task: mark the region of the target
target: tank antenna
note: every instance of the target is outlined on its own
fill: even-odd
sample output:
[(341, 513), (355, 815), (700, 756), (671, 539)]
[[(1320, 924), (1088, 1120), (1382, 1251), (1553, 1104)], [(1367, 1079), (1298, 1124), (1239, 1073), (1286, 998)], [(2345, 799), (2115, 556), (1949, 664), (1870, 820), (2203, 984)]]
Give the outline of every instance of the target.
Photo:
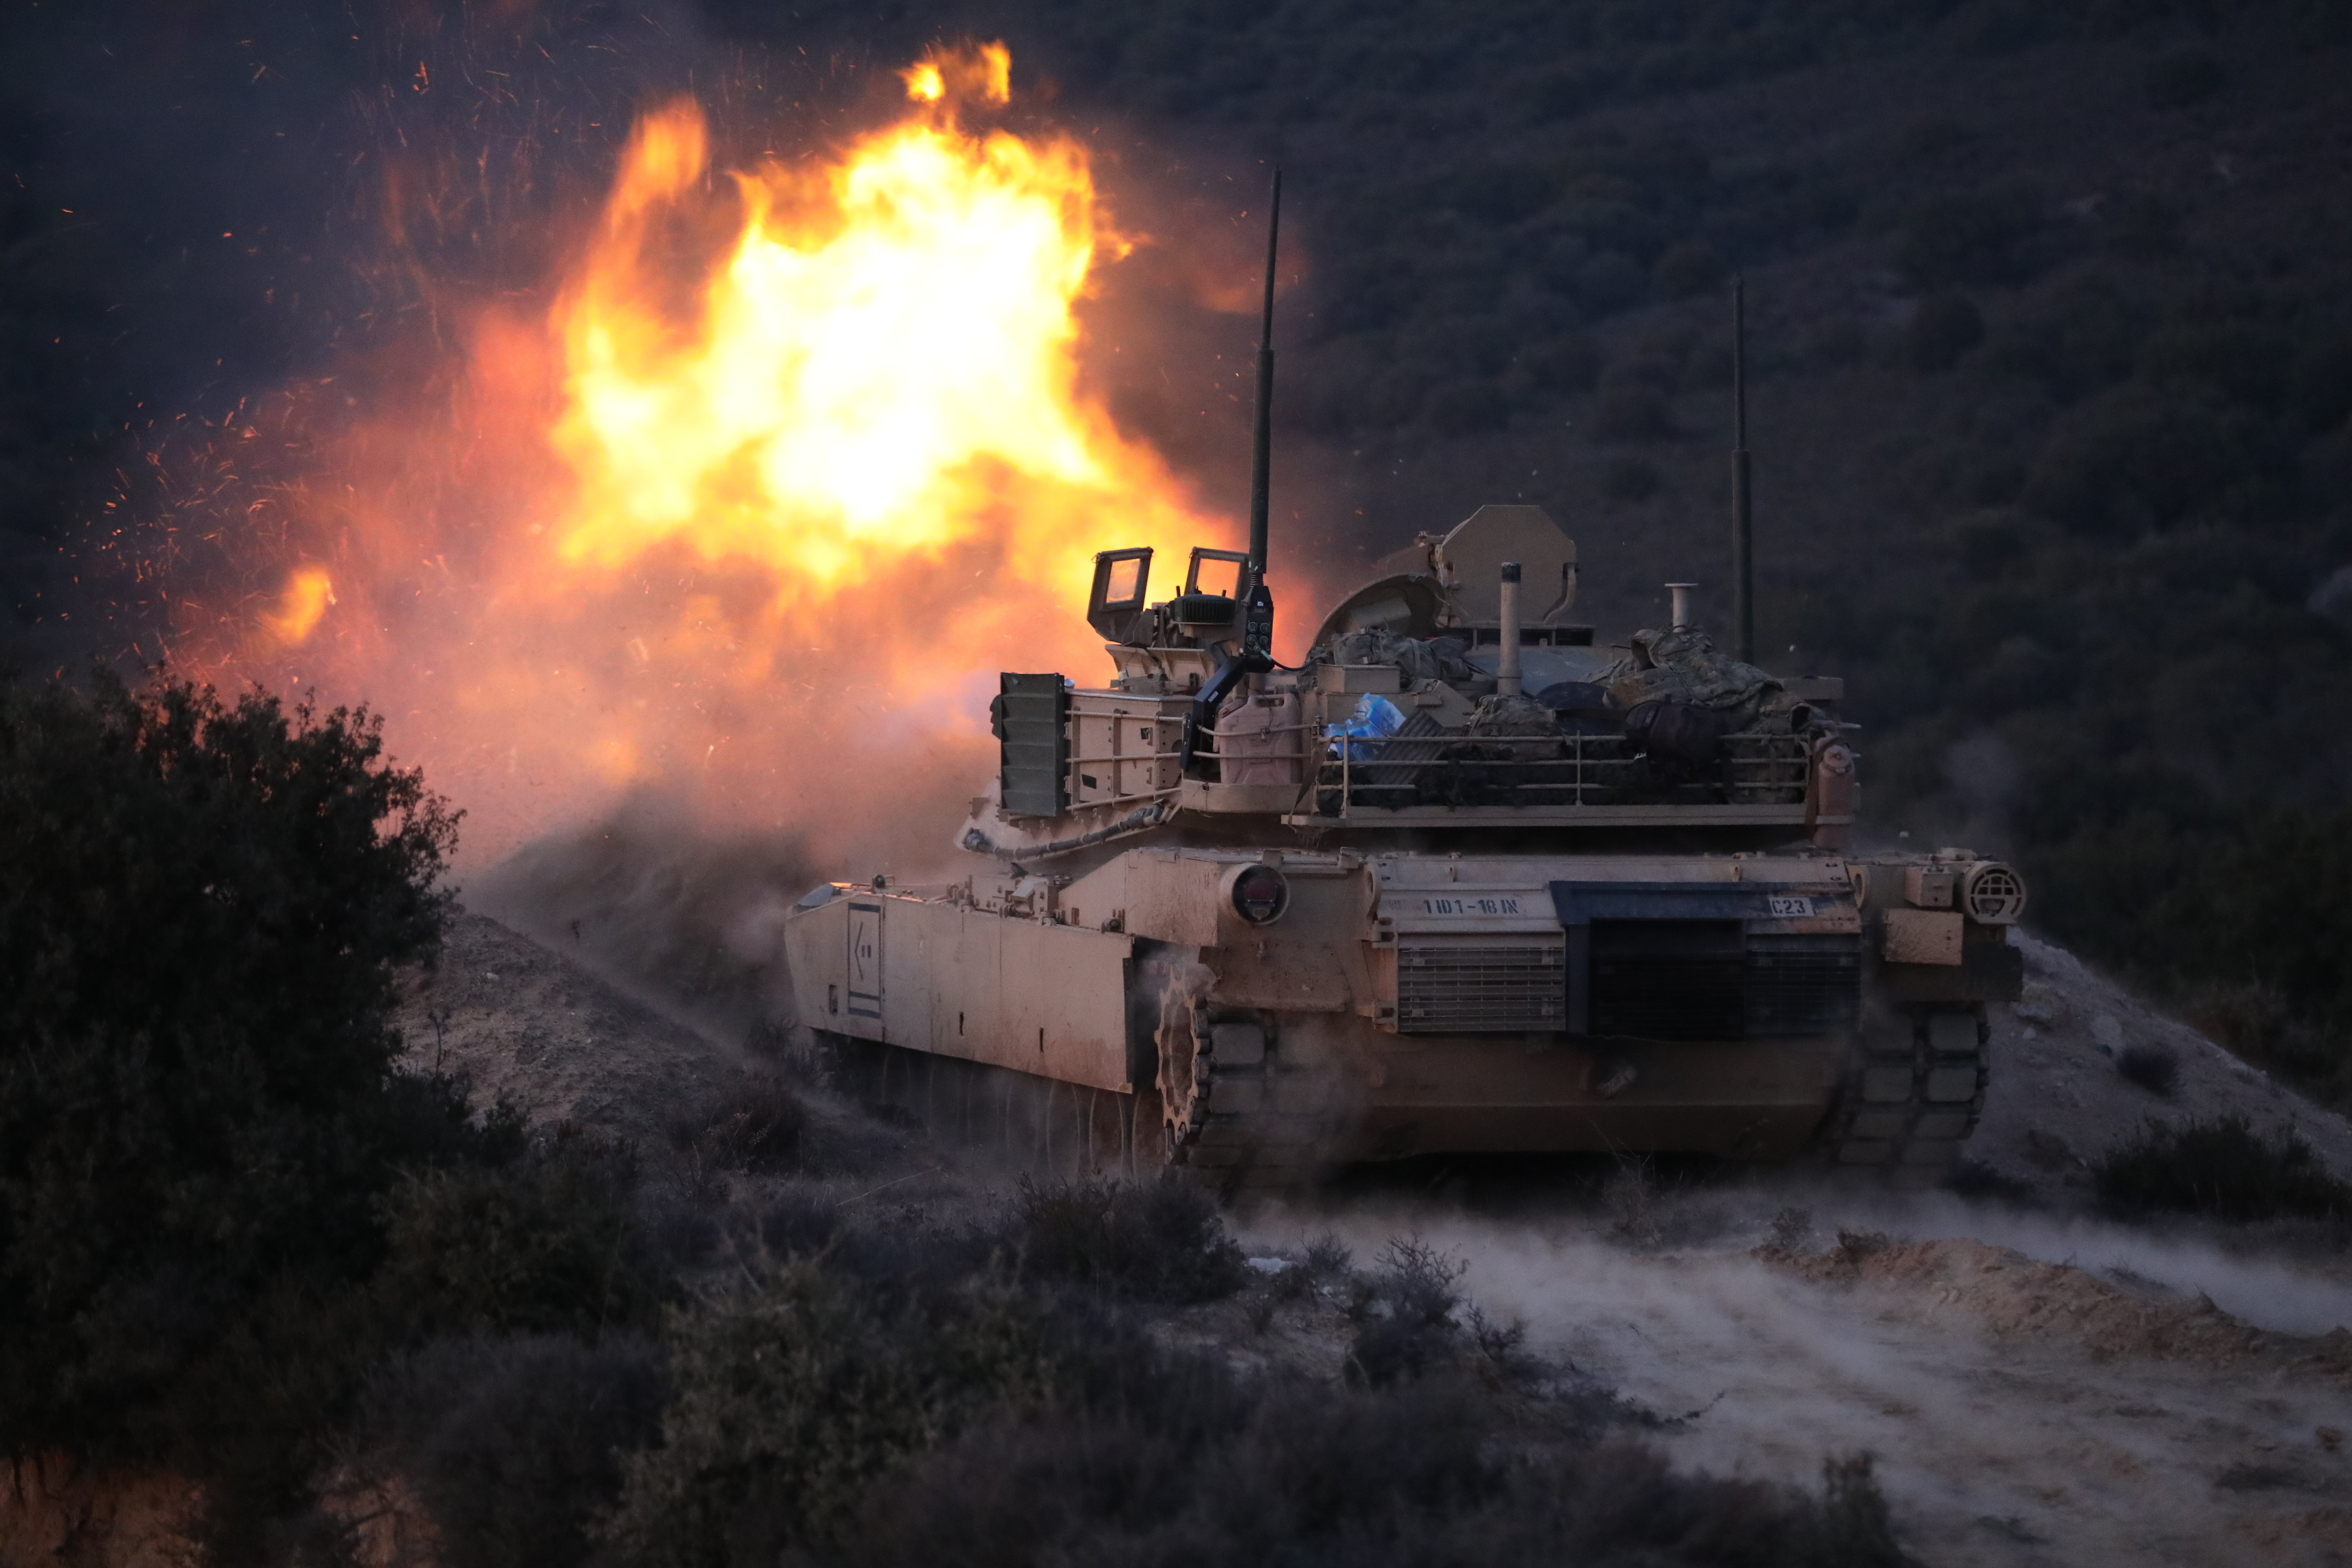
[(1744, 358), (1744, 276), (1735, 275), (1733, 285), (1733, 334), (1732, 355), (1734, 418), (1733, 481), (1734, 513), (1732, 541), (1734, 595), (1733, 618), (1737, 658), (1752, 663), (1755, 656), (1750, 471), (1750, 458), (1748, 447)]
[(1272, 342), (1282, 174), (1277, 167), (1272, 175), (1261, 338), (1255, 365), (1255, 422), (1250, 506), (1249, 561), (1254, 580), (1262, 579), (1267, 563), (1270, 488), (1271, 412), (1275, 355)]
[(1271, 344), (1281, 181), (1279, 168), (1272, 175), (1261, 343), (1257, 355), (1248, 561), (1235, 592), (1242, 596), (1240, 645), (1194, 696), (1184, 727), (1179, 768), (1190, 773), (1203, 736), (1213, 735), (1221, 706), (1237, 681), (1275, 668), (1272, 654), (1274, 605), (1264, 577), (1267, 559), (1270, 481), (1271, 409), (1275, 351)]
[(1275, 357), (1272, 336), (1281, 184), (1279, 168), (1272, 175), (1261, 342), (1257, 353), (1250, 518), (1248, 584), (1238, 591), (1244, 595), (1242, 609), (1242, 657), (1261, 671), (1271, 667), (1274, 605), (1264, 579), (1268, 559), (1268, 523), (1270, 499), (1271, 412)]

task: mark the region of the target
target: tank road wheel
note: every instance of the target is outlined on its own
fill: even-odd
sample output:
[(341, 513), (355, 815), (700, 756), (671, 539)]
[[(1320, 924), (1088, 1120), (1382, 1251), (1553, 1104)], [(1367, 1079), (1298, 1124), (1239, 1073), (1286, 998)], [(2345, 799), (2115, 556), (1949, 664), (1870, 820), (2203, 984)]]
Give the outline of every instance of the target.
[(1866, 1034), (1854, 1042), (1839, 1097), (1818, 1141), (1834, 1165), (1883, 1168), (1907, 1184), (1930, 1184), (1950, 1169), (1981, 1114), (1989, 1079), (1990, 1026), (1981, 1005), (1965, 1010), (1933, 1011), (1906, 1016), (1908, 1037), (1897, 1027)]

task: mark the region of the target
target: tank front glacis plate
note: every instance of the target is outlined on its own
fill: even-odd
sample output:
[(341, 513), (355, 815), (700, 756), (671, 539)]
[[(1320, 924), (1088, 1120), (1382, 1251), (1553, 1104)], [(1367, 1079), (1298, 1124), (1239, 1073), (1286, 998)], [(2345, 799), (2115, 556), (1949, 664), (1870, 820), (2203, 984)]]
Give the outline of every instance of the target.
[[(1771, 857), (1375, 857), (1369, 864), (1379, 893), (1373, 913), (1377, 1024), (1402, 1033), (1494, 1033), (1552, 1031), (1579, 1037), (1664, 1030), (1666, 1038), (1750, 1038), (1850, 1030), (1859, 974), (1859, 913), (1842, 861)], [(1679, 993), (1702, 983), (1711, 1001), (1677, 1010), (1671, 994), (1645, 1003), (1631, 995), (1636, 986)]]

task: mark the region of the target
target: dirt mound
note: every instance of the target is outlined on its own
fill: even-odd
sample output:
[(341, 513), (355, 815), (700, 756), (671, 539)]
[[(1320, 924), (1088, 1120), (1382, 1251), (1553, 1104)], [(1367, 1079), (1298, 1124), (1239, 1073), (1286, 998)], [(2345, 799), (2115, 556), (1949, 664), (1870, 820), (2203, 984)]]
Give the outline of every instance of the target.
[[(2020, 931), (2011, 938), (2023, 952), (2027, 979), (2018, 1003), (1992, 1005), (1992, 1069), (1983, 1121), (1963, 1151), (1970, 1161), (2042, 1204), (2080, 1208), (2092, 1202), (2089, 1165), (2149, 1120), (2170, 1123), (2242, 1113), (2265, 1139), (2288, 1129), (2313, 1147), (2322, 1163), (2339, 1178), (2352, 1179), (2352, 1121), (2300, 1096), (2182, 1022), (2165, 1016), (2061, 948)], [(2127, 1075), (2133, 1058), (2170, 1062), (2170, 1090), (2163, 1093)]]
[(1998, 1339), (2068, 1340), (2096, 1360), (2128, 1356), (2215, 1368), (2295, 1365), (2302, 1372), (2352, 1386), (2352, 1359), (2335, 1340), (2352, 1341), (2343, 1331), (2315, 1342), (2263, 1332), (2222, 1310), (2203, 1296), (2187, 1297), (2149, 1281), (2096, 1276), (2072, 1265), (2042, 1262), (2017, 1251), (1967, 1238), (1894, 1242), (1876, 1233), (1841, 1232), (1837, 1243), (1817, 1254), (1786, 1254), (1760, 1248), (1758, 1256), (1799, 1277), (1818, 1283), (1846, 1281), (1880, 1289), (1893, 1310), (1917, 1321), (1965, 1315)]

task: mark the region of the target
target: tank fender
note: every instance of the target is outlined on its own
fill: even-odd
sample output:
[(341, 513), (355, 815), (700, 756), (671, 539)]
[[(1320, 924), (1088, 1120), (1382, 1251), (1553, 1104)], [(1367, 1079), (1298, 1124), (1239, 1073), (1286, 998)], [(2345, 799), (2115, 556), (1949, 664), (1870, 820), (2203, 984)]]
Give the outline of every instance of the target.
[[(1949, 849), (1928, 856), (1890, 854), (1849, 861), (1848, 871), (1861, 902), (1872, 989), (1888, 1001), (1907, 1005), (2015, 1001), (2022, 994), (2023, 953), (2007, 942), (2007, 931), (2025, 901), (2022, 879), (2000, 862), (1979, 859), (1969, 849)], [(1967, 896), (1972, 883), (1997, 882), (2004, 896), (1979, 909)]]
[(1049, 920), (997, 914), (955, 900), (854, 888), (819, 907), (797, 911), (785, 923), (786, 953), (803, 1024), (850, 1038), (963, 1059), (1114, 1092), (1133, 1092), (1135, 1058), (1129, 1001), (1133, 982), (1132, 941), (1124, 934), (1085, 930)]

